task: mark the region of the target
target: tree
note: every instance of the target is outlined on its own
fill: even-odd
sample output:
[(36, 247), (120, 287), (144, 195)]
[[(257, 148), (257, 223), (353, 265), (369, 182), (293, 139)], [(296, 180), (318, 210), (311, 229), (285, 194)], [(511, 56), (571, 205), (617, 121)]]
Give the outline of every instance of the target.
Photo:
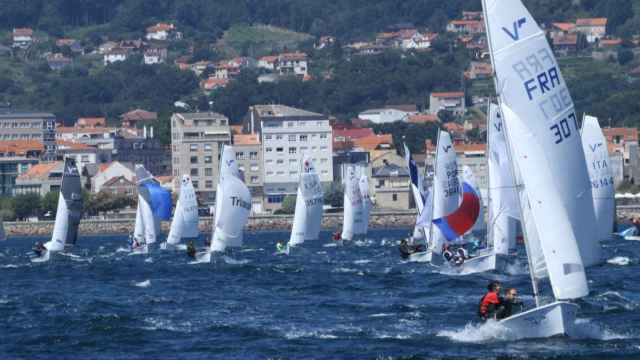
[(49, 191), (42, 199), (42, 211), (45, 213), (51, 213), (51, 217), (55, 217), (57, 212), (57, 206), (59, 198), (60, 192), (56, 191)]
[(282, 203), (282, 206), (279, 213), (284, 214), (292, 214), (295, 212), (296, 200), (297, 197), (293, 195), (286, 195)]
[(23, 194), (15, 196), (15, 214), (18, 219), (23, 220), (27, 218), (32, 216), (36, 216), (40, 213), (41, 209), (41, 197), (37, 194), (31, 193), (29, 194)]
[(343, 185), (332, 183), (324, 189), (324, 204), (329, 205), (333, 207), (342, 207), (344, 200), (344, 192), (342, 186)]
[(634, 58), (634, 54), (632, 50), (622, 48), (618, 50), (618, 63), (621, 65), (625, 65), (631, 62)]

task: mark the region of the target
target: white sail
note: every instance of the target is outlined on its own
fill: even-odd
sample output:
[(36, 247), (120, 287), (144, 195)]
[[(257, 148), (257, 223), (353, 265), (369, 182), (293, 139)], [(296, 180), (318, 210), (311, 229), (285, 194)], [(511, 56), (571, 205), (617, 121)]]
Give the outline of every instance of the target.
[(513, 161), (519, 169), (528, 196), (531, 215), (535, 220), (539, 242), (541, 246), (554, 295), (558, 299), (574, 299), (588, 295), (588, 287), (583, 265), (574, 230), (571, 225), (562, 196), (553, 184), (568, 176), (554, 175), (552, 167), (545, 158), (545, 154), (554, 149), (542, 147), (535, 135), (531, 133), (524, 122), (507, 106), (503, 103), (502, 108), (505, 121), (514, 150)]
[(360, 176), (358, 184), (361, 197), (362, 201), (362, 221), (361, 226), (358, 230), (357, 235), (366, 235), (368, 232), (368, 228), (371, 209), (373, 205), (369, 193), (369, 187), (368, 178), (366, 174), (364, 174), (364, 167), (362, 173)]
[(2, 217), (0, 215), (0, 241), (3, 241), (7, 239), (6, 236), (4, 228), (3, 221)]
[[(458, 177), (458, 170), (456, 154), (449, 133), (440, 130), (438, 137), (436, 156), (435, 172), (433, 182), (433, 207), (432, 218), (441, 218), (454, 212), (458, 207), (460, 195), (460, 185)], [(445, 237), (436, 226), (432, 226), (430, 247), (433, 253), (438, 254), (442, 253), (442, 247), (446, 241)]]
[(363, 218), (363, 204), (360, 191), (359, 182), (355, 168), (352, 166), (347, 167), (346, 176), (344, 180), (344, 198), (343, 205), (344, 209), (343, 214), (343, 225), (341, 238), (347, 240), (353, 240), (355, 234), (361, 233)]
[(170, 229), (167, 239), (167, 243), (174, 245), (180, 242), (182, 238), (194, 238), (199, 236), (198, 222), (199, 224), (198, 207), (196, 194), (189, 176), (184, 175), (181, 181), (181, 186), (179, 196)]
[(77, 239), (79, 225), (82, 213), (82, 205), (81, 184), (79, 172), (74, 159), (69, 158), (65, 159), (61, 188), (58, 202), (55, 222), (51, 240), (44, 245), (49, 252), (56, 252), (64, 250), (65, 244), (74, 244)]
[(610, 240), (615, 218), (615, 193), (614, 178), (608, 151), (607, 142), (596, 118), (591, 116), (585, 116), (583, 121), (582, 130), (582, 142), (585, 155), (591, 183), (597, 227), (597, 240), (602, 241)]
[(248, 188), (241, 179), (235, 152), (231, 146), (224, 145), (220, 163), (220, 178), (216, 195), (216, 209), (213, 233), (210, 250), (213, 251), (223, 251), (228, 247), (238, 247), (242, 246), (243, 236), (243, 230), (248, 220), (249, 215), (251, 211), (251, 195)]
[(324, 197), (321, 183), (311, 159), (305, 158), (302, 164), (302, 171), (298, 188), (298, 193), (291, 235), (289, 242), (289, 246), (294, 246), (309, 240), (317, 240), (321, 227), (323, 208), (323, 201)]
[(502, 118), (499, 113), (497, 105), (491, 103), (489, 107), (488, 130), (488, 153), (487, 160), (490, 183), (489, 188), (490, 209), (489, 211), (490, 217), (488, 221), (490, 228), (489, 233), (491, 237), (488, 241), (493, 245), (495, 254), (507, 254), (516, 247), (516, 221), (520, 216), (520, 212), (514, 178), (509, 160), (509, 152), (503, 128)]
[[(560, 209), (566, 216), (575, 239), (579, 242), (580, 254), (586, 265), (600, 260), (591, 257), (598, 252), (596, 248), (597, 243), (593, 203), (584, 154), (579, 133), (578, 123), (571, 97), (556, 60), (543, 32), (521, 2), (516, 0), (485, 0), (489, 36), (491, 40), (497, 87), (502, 103), (522, 117), (526, 131), (534, 137), (534, 141), (541, 155), (540, 160), (554, 180), (549, 184), (559, 197)], [(522, 172), (524, 182), (531, 200), (532, 190), (527, 185), (528, 174)], [(545, 240), (542, 231), (538, 231), (543, 245)], [(534, 221), (541, 227), (537, 215)], [(519, 147), (518, 143), (512, 141), (512, 146)]]
[(419, 169), (416, 163), (412, 158), (410, 151), (405, 143), (404, 145), (405, 160), (410, 177), (412, 194), (418, 211), (418, 214), (422, 213), (424, 206), (424, 201), (422, 192), (423, 190), (423, 178), (420, 176)]

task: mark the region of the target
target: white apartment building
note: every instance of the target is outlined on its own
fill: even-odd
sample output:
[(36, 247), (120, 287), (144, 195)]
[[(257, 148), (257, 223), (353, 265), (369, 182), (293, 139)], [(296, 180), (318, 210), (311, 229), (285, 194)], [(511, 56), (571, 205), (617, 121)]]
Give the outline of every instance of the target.
[(222, 146), (231, 143), (231, 134), (228, 118), (222, 114), (211, 112), (203, 113), (176, 113), (172, 115), (171, 122), (172, 144), (171, 150), (172, 154), (172, 165), (175, 189), (179, 189), (179, 182), (183, 174), (191, 175), (193, 185), (201, 200), (208, 205), (215, 202), (216, 187), (219, 179), (219, 162)]
[(255, 105), (250, 108), (249, 124), (245, 127), (253, 133), (259, 134), (262, 142), (264, 180), (265, 210), (269, 211), (280, 207), (282, 201), (287, 194), (296, 194), (299, 179), (301, 159), (306, 155), (312, 159), (322, 182), (329, 183), (333, 181), (332, 146), (332, 131), (328, 117), (324, 115), (280, 105)]

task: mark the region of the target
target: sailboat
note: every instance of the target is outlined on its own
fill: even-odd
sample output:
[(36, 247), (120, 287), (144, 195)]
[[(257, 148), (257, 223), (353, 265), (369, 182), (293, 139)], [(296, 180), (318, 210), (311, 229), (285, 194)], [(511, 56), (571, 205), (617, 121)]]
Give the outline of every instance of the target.
[(360, 175), (358, 183), (360, 194), (362, 201), (362, 220), (360, 226), (356, 231), (356, 235), (361, 235), (364, 239), (368, 232), (369, 220), (371, 211), (373, 204), (370, 197), (369, 190), (369, 185), (368, 178), (365, 172), (366, 168), (362, 167), (360, 169)]
[(64, 167), (53, 232), (51, 240), (44, 244), (44, 250), (40, 256), (36, 261), (45, 261), (49, 260), (51, 253), (60, 252), (64, 250), (66, 246), (75, 245), (78, 235), (78, 229), (82, 215), (83, 209), (82, 187), (79, 172), (74, 158), (66, 158), (64, 162)]
[(243, 243), (243, 230), (248, 221), (251, 210), (251, 195), (249, 190), (243, 181), (236, 159), (236, 153), (232, 146), (224, 145), (220, 161), (220, 165), (219, 180), (216, 192), (216, 204), (215, 217), (212, 232), (213, 233), (209, 248), (204, 252), (196, 255), (197, 262), (211, 262), (211, 253), (218, 252), (223, 252), (229, 248), (241, 247)]
[(323, 210), (324, 196), (321, 184), (320, 179), (310, 158), (304, 157), (302, 161), (301, 168), (302, 169), (299, 180), (294, 218), (289, 242), (286, 250), (288, 255), (291, 248), (300, 245), (306, 241), (310, 241), (318, 239), (321, 228)]
[(597, 228), (597, 239), (601, 242), (606, 241), (611, 239), (614, 225), (616, 212), (615, 205), (615, 188), (613, 172), (609, 156), (607, 142), (601, 129), (597, 118), (591, 116), (585, 115), (583, 119), (581, 137), (591, 184)]
[(362, 234), (363, 215), (363, 202), (359, 183), (359, 179), (357, 175), (354, 166), (348, 166), (346, 169), (346, 175), (344, 181), (344, 198), (343, 202), (344, 206), (343, 217), (343, 225), (341, 239), (349, 241), (354, 240), (355, 236)]
[(180, 243), (182, 239), (193, 239), (199, 237), (199, 221), (197, 197), (191, 179), (188, 175), (182, 175), (180, 191), (169, 233), (167, 237), (167, 241), (163, 244), (164, 248), (175, 247)]
[(411, 184), (410, 186), (414, 201), (418, 212), (411, 240), (413, 247), (419, 244), (424, 246), (424, 251), (417, 251), (409, 255), (409, 260), (417, 262), (427, 262), (431, 261), (431, 256), (432, 252), (427, 249), (429, 242), (428, 238), (430, 231), (432, 216), (433, 189), (424, 189), (424, 178), (420, 173), (417, 164), (413, 158), (408, 147), (404, 144), (405, 159), (410, 177)]
[[(520, 196), (520, 208), (536, 306), (532, 309), (499, 321), (502, 325), (522, 338), (541, 338), (564, 334), (572, 336), (578, 306), (569, 301), (586, 296), (589, 292), (582, 256), (590, 252), (583, 250), (595, 243), (595, 219), (593, 204), (577, 121), (571, 98), (554, 56), (544, 34), (520, 0), (482, 0), (483, 9), (495, 81), (510, 152), (511, 163), (514, 168)], [(542, 305), (538, 290), (538, 279), (549, 278), (555, 301)]]
[(135, 170), (137, 179), (138, 195), (138, 200), (134, 230), (131, 242), (132, 253), (147, 253), (151, 244), (155, 243), (160, 232), (160, 221), (168, 221), (171, 217), (172, 199), (169, 191), (160, 186), (159, 182), (149, 173), (143, 165), (137, 164)]

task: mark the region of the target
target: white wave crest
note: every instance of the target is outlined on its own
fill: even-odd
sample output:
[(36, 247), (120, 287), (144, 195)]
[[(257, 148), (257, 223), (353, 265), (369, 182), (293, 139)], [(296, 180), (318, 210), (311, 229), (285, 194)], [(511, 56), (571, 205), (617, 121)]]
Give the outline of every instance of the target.
[(222, 260), (223, 259), (225, 263), (232, 265), (242, 265), (246, 264), (250, 262), (250, 260), (246, 259), (234, 259), (230, 257), (225, 255), (226, 256), (222, 256)]
[(442, 337), (446, 337), (455, 342), (474, 343), (478, 343), (490, 341), (499, 341), (514, 340), (518, 338), (517, 335), (496, 321), (488, 321), (484, 323), (477, 323), (467, 324), (464, 328), (455, 330), (441, 330), (435, 335)]
[(615, 257), (607, 260), (608, 265), (609, 264), (623, 266), (627, 266), (631, 264), (631, 259), (627, 257), (621, 256), (617, 256)]
[(150, 286), (151, 286), (151, 281), (149, 279), (139, 282), (135, 283), (134, 281), (133, 285), (137, 287), (146, 288)]

